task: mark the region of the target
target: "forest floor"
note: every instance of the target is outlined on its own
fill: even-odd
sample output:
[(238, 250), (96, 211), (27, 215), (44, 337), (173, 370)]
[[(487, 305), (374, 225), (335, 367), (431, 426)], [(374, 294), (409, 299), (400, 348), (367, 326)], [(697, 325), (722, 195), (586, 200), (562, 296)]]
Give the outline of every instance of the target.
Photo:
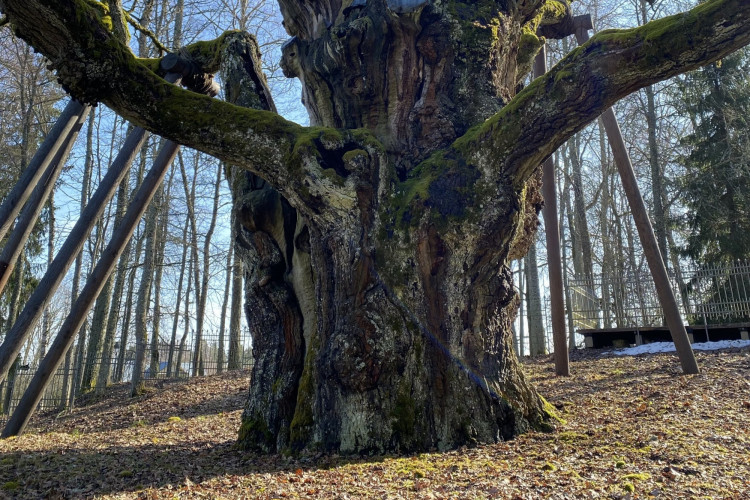
[(116, 386), (103, 398), (86, 397), (71, 414), (35, 416), (32, 429), (22, 437), (0, 440), (0, 497), (23, 498), (410, 498), (727, 498), (750, 499), (750, 348), (697, 353), (702, 375), (679, 376), (679, 364), (673, 354), (616, 357), (590, 351), (573, 353), (572, 378), (556, 378), (549, 356), (527, 361), (523, 368), (565, 420), (554, 433), (531, 432), (507, 442), (452, 451), (399, 456), (263, 456), (237, 450), (234, 446), (248, 384), (248, 372), (237, 372), (182, 382), (158, 383), (144, 396), (129, 400), (126, 386)]

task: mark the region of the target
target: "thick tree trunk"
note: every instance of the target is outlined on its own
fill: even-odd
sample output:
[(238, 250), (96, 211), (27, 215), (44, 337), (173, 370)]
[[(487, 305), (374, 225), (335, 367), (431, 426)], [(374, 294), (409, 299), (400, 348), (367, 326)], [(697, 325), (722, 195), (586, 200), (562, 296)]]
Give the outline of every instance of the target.
[[(508, 184), (498, 189), (515, 200), (516, 210), (494, 212), (491, 231), (465, 207), (479, 200), (465, 200), (459, 193), (476, 183), (479, 172), (449, 159), (433, 166), (439, 178), (429, 189), (408, 181), (418, 163), (500, 109), (516, 93), (517, 37), (492, 39), (492, 27), (472, 25), (477, 6), (450, 13), (460, 26), (453, 26), (445, 12), (426, 6), (419, 16), (393, 13), (386, 5), (371, 1), (367, 6), (347, 8), (336, 35), (350, 39), (349, 45), (339, 46), (330, 32), (314, 37), (315, 29), (287, 16), (287, 28), (298, 37), (285, 47), (282, 63), (288, 76), (298, 76), (304, 83), (304, 100), (314, 124), (342, 128), (370, 128), (386, 150), (373, 149), (354, 135), (327, 132), (310, 138), (324, 147), (323, 160), (330, 183), (350, 187), (348, 196), (339, 198), (328, 213), (299, 212), (265, 182), (249, 173), (234, 183), (235, 205), (242, 227), (239, 239), (246, 280), (246, 308), (256, 362), (239, 440), (246, 446), (271, 451), (290, 447), (348, 451), (444, 448), (475, 440), (487, 442), (510, 437), (545, 418), (540, 399), (522, 378), (511, 347), (510, 326), (518, 305), (506, 259), (523, 255), (533, 239), (540, 202), (537, 179), (521, 197)], [(383, 197), (391, 182), (385, 164), (394, 164), (396, 175), (407, 181), (394, 204)], [(497, 20), (507, 32), (520, 34), (520, 27), (496, 10)], [(460, 227), (461, 240), (443, 237), (446, 224)], [(268, 95), (257, 77), (249, 79), (261, 97)], [(268, 106), (268, 99), (259, 99), (255, 107)], [(442, 100), (448, 88), (454, 100)], [(315, 194), (324, 198), (333, 194), (324, 190)], [(363, 168), (381, 162), (381, 168)]]

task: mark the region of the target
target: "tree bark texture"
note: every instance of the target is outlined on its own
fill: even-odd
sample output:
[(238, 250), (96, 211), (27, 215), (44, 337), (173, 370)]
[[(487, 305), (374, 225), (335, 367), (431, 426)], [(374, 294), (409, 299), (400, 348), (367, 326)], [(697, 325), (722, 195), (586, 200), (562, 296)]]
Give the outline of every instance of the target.
[[(712, 0), (684, 15), (657, 21), (631, 31), (601, 33), (516, 95), (542, 40), (535, 33), (570, 17), (567, 3), (550, 0), (447, 2), (379, 0), (280, 0), (287, 30), (295, 37), (284, 47), (282, 64), (288, 76), (299, 76), (313, 127), (299, 127), (268, 111), (248, 109), (193, 94), (162, 82), (153, 61), (134, 59), (84, 0), (0, 0), (0, 6), (20, 34), (49, 58), (64, 86), (81, 100), (103, 102), (128, 119), (177, 142), (202, 150), (253, 174), (237, 178), (241, 244), (246, 274), (246, 310), (254, 341), (255, 369), (240, 435), (241, 445), (271, 451), (306, 448), (352, 452), (446, 448), (474, 442), (493, 442), (542, 425), (549, 415), (542, 400), (524, 378), (512, 348), (511, 327), (518, 303), (508, 262), (525, 254), (537, 224), (538, 186), (529, 184), (542, 161), (572, 135), (623, 96), (646, 85), (719, 58), (750, 41), (750, 7), (738, 0)], [(193, 44), (184, 51), (207, 73), (233, 58), (231, 47), (242, 35), (227, 33), (216, 41)], [(252, 53), (242, 57), (260, 101), (267, 95), (258, 72), (247, 63)]]

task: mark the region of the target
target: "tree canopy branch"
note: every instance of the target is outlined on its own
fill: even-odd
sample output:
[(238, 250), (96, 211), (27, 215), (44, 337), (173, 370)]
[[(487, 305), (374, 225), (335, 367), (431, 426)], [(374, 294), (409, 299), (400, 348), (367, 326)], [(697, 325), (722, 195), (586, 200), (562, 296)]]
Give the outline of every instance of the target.
[(516, 184), (524, 183), (538, 166), (573, 134), (595, 119), (618, 100), (643, 87), (715, 61), (750, 43), (750, 4), (741, 0), (710, 0), (687, 12), (657, 20), (637, 28), (626, 30), (609, 30), (599, 33), (584, 45), (573, 51), (542, 77), (536, 79), (496, 115), (454, 142), (453, 148), (469, 159), (473, 156), (503, 159), (496, 174), (511, 177)]
[[(90, 0), (0, 0), (0, 9), (8, 16), (17, 34), (49, 59), (63, 87), (80, 101), (104, 103), (132, 123), (185, 146), (200, 150), (230, 164), (241, 166), (255, 172), (283, 192), (290, 202), (305, 205), (300, 200), (325, 190), (348, 196), (353, 187), (333, 185), (319, 174), (319, 165), (315, 165), (316, 149), (331, 141), (321, 140), (324, 130), (306, 128), (290, 122), (273, 112), (243, 108), (180, 88), (161, 79), (158, 59), (137, 59), (118, 38), (104, 18), (107, 12), (92, 6)], [(239, 32), (227, 32), (216, 40), (192, 44), (181, 50), (181, 55), (190, 57), (199, 70), (208, 73), (216, 73), (222, 60), (222, 51)], [(358, 140), (352, 137), (336, 139)]]
[[(326, 142), (321, 130), (306, 129), (269, 112), (246, 109), (180, 89), (158, 77), (156, 60), (138, 60), (107, 26), (104, 13), (88, 0), (0, 0), (0, 7), (19, 34), (51, 61), (63, 86), (79, 99), (104, 103), (130, 121), (178, 143), (204, 151), (224, 161), (249, 168), (280, 188), (292, 202), (309, 191), (310, 183), (322, 183), (320, 175), (307, 173), (319, 145)], [(538, 165), (567, 139), (619, 99), (640, 88), (716, 60), (750, 42), (750, 6), (743, 0), (711, 0), (686, 13), (658, 20), (631, 30), (602, 32), (563, 59), (556, 67), (523, 90), (500, 112), (456, 141), (451, 148), (466, 158), (490, 158), (496, 167), (490, 177), (506, 178), (519, 185), (525, 182)], [(204, 72), (213, 73), (219, 68), (222, 50), (232, 31), (214, 41), (194, 43), (185, 50)], [(554, 0), (548, 5), (563, 5)]]

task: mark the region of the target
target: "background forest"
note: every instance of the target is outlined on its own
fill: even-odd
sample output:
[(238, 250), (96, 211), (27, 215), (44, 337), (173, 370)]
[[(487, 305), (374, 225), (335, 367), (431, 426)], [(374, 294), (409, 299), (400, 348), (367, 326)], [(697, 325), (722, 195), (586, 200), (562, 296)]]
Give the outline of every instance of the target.
[[(146, 377), (193, 376), (246, 367), (252, 362), (252, 345), (243, 317), (242, 266), (234, 257), (232, 204), (224, 167), (211, 157), (188, 149), (183, 149), (69, 353), (43, 405), (65, 408), (73, 405), (76, 395), (132, 378), (136, 338), (145, 330), (150, 340), (144, 373)], [(683, 291), (689, 288), (690, 277), (682, 270), (739, 263), (750, 253), (750, 211), (744, 194), (750, 182), (750, 106), (750, 52), (746, 49), (722, 61), (687, 75), (639, 91), (618, 103), (616, 110), (667, 266)], [(596, 122), (577, 134), (553, 156), (557, 173), (569, 333), (585, 325), (587, 320), (575, 317), (573, 302), (591, 290), (601, 312), (600, 322), (617, 322), (626, 311), (607, 310), (624, 276), (641, 276), (648, 271), (602, 127)], [(123, 2), (133, 18), (150, 32), (132, 29), (131, 50), (141, 57), (158, 57), (193, 41), (215, 37), (228, 28), (247, 30), (259, 39), (267, 75), (280, 111), (292, 121), (307, 122), (295, 82), (284, 78), (278, 66), (280, 45), (287, 39), (274, 0), (133, 0)], [(88, 119), (69, 160), (0, 301), (0, 341), (5, 335), (123, 142), (129, 125), (104, 107), (97, 107)], [(68, 99), (38, 56), (4, 26), (0, 36), (0, 198), (14, 185)], [(41, 359), (158, 148), (160, 139), (152, 136), (95, 229), (0, 389), (0, 414), (10, 413), (36, 363)], [(514, 264), (517, 285), (524, 299), (516, 326), (517, 348), (520, 355), (539, 354), (548, 351), (546, 256), (541, 228), (538, 241), (526, 258)], [(591, 13), (596, 30), (634, 26), (693, 6), (690, 1), (598, 0), (573, 3), (577, 13)], [(575, 46), (571, 39), (549, 42), (549, 66)], [(580, 345), (580, 336), (570, 335), (571, 348)]]

